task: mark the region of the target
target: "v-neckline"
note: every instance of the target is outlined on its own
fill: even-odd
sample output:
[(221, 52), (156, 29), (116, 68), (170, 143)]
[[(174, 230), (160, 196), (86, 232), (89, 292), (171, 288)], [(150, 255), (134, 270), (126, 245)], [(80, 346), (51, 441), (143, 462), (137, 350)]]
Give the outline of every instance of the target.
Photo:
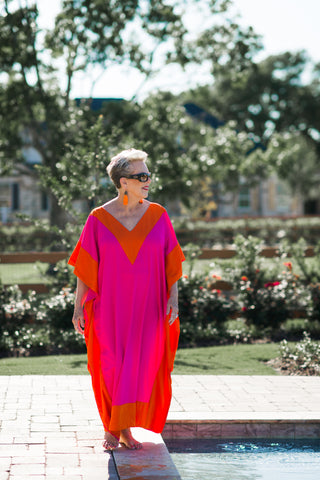
[(94, 210), (91, 214), (99, 219), (114, 236), (118, 241), (132, 265), (133, 264), (146, 238), (154, 227), (164, 212), (164, 208), (159, 205), (154, 203), (150, 203), (147, 209), (132, 230), (128, 230), (124, 225), (102, 206)]
[(122, 227), (128, 232), (130, 232), (134, 231), (139, 224), (145, 216), (149, 210), (151, 204), (149, 204), (147, 208), (143, 214), (139, 219), (132, 229), (129, 229), (119, 220), (103, 206), (101, 208), (108, 214)]

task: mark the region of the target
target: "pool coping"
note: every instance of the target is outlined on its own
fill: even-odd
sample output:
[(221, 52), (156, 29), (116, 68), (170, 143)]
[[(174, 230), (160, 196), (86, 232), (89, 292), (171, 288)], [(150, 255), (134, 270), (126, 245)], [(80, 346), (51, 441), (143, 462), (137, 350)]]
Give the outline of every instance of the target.
[(256, 417), (258, 418), (208, 419), (170, 419), (166, 424), (162, 434), (164, 440), (191, 438), (197, 439), (206, 438), (280, 438), (289, 439), (312, 438), (320, 438), (320, 418), (274, 418)]

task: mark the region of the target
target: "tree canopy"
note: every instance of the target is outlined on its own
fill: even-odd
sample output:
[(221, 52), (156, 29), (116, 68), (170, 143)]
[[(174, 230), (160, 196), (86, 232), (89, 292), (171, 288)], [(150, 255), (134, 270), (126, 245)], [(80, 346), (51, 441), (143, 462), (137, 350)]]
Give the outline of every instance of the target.
[[(184, 66), (210, 60), (213, 66), (226, 61), (231, 65), (235, 59), (245, 68), (256, 48), (257, 38), (252, 31), (246, 32), (228, 18), (228, 9), (232, 2), (228, 0), (202, 0), (201, 7), (210, 20), (206, 27), (195, 34), (185, 27), (184, 17), (190, 8), (198, 5), (198, 0), (179, 0), (173, 3), (165, 0), (135, 0), (102, 2), (98, 0), (64, 0), (52, 30), (44, 32), (39, 29), (37, 3), (19, 2), (4, 0), (1, 4), (0, 31), (0, 66), (3, 80), (0, 87), (1, 123), (3, 127), (0, 134), (0, 170), (2, 175), (8, 173), (12, 167), (18, 168), (23, 161), (20, 144), (27, 138), (40, 153), (43, 160), (41, 167), (33, 171), (50, 193), (52, 206), (52, 223), (63, 223), (63, 208), (72, 194), (75, 198), (84, 193), (80, 186), (86, 185), (87, 198), (93, 200), (98, 194), (98, 169), (100, 178), (103, 164), (116, 149), (134, 144), (150, 151), (156, 178), (161, 176), (161, 182), (155, 182), (155, 192), (175, 197), (179, 193), (187, 199), (195, 168), (186, 153), (186, 148), (197, 133), (176, 102), (169, 102), (166, 96), (152, 96), (141, 104), (134, 103), (113, 106), (103, 114), (103, 122), (90, 112), (86, 103), (76, 104), (71, 97), (73, 79), (78, 71), (85, 71), (95, 64), (106, 70), (113, 64), (126, 64), (141, 71), (146, 79), (157, 72), (162, 64), (173, 62)], [(191, 128), (193, 135), (188, 139)], [(81, 174), (86, 180), (81, 182)]]
[[(267, 150), (257, 150), (245, 160), (245, 164), (257, 165), (257, 170), (266, 173), (272, 168), (282, 180), (287, 181), (293, 192), (302, 194), (305, 198), (319, 198), (320, 152), (320, 124), (318, 112), (320, 105), (319, 65), (314, 64), (305, 52), (285, 53), (271, 56), (257, 63), (253, 62), (235, 77), (233, 72), (227, 69), (219, 69), (212, 84), (182, 94), (183, 99), (187, 101), (191, 98), (225, 122), (234, 121), (239, 131), (246, 132), (248, 136), (255, 144), (261, 145)], [(306, 80), (306, 71), (311, 71), (310, 76)]]
[[(294, 128), (310, 138), (319, 140), (320, 134), (320, 127), (319, 118), (316, 114), (320, 87), (319, 76), (319, 66), (313, 64), (305, 52), (287, 53), (270, 56), (258, 63), (252, 62), (250, 66), (235, 79), (232, 72), (227, 69), (220, 70), (211, 84), (197, 90), (192, 90), (192, 94), (198, 101), (214, 111), (225, 121), (233, 120), (237, 122), (239, 128), (250, 133), (252, 138), (266, 143), (273, 133)], [(306, 82), (304, 77), (307, 67), (312, 69), (310, 81)]]
[[(320, 133), (318, 110), (319, 96), (319, 65), (314, 67), (314, 75), (308, 84), (303, 83), (302, 78), (308, 59), (304, 53), (286, 53), (268, 58), (258, 63), (254, 61), (256, 53), (262, 49), (261, 39), (251, 28), (242, 28), (230, 14), (231, 0), (130, 0), (126, 1), (64, 0), (51, 30), (40, 30), (37, 2), (2, 0), (0, 23), (0, 68), (2, 81), (0, 87), (0, 174), (4, 175), (24, 164), (21, 147), (26, 141), (32, 144), (42, 155), (42, 165), (30, 170), (51, 196), (51, 222), (63, 225), (65, 209), (70, 207), (73, 199), (87, 198), (89, 207), (109, 193), (104, 170), (111, 156), (121, 149), (133, 146), (147, 150), (150, 156), (150, 167), (154, 173), (153, 194), (159, 200), (180, 198), (185, 204), (194, 207), (201, 189), (219, 185), (219, 193), (236, 191), (244, 177), (248, 184), (253, 184), (268, 173), (270, 166), (284, 176), (296, 138), (300, 148), (293, 155), (308, 155), (308, 165), (305, 177), (319, 169)], [(212, 76), (212, 84), (175, 96), (167, 92), (153, 93), (144, 99), (107, 103), (97, 112), (92, 110), (88, 99), (76, 102), (72, 97), (72, 86), (77, 74), (98, 66), (102, 72), (114, 65), (125, 65), (140, 71), (146, 82), (171, 63), (196, 70), (204, 64), (209, 65)], [(219, 117), (226, 124), (215, 130), (189, 117), (182, 106), (189, 100), (196, 102)], [(196, 32), (185, 19), (194, 11), (203, 16), (202, 26)], [(258, 151), (248, 155), (254, 141), (271, 147), (267, 156)], [(289, 154), (279, 163), (277, 145)], [(269, 141), (277, 131), (281, 136), (276, 144)], [(290, 179), (292, 188), (299, 187)]]

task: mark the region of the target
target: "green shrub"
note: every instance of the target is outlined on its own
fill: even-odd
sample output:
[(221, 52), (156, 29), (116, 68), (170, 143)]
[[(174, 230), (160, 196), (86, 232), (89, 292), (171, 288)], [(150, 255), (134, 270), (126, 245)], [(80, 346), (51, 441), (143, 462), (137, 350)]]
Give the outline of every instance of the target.
[(190, 242), (196, 243), (202, 247), (211, 247), (215, 245), (220, 245), (225, 246), (234, 243), (236, 238), (239, 234), (245, 237), (252, 236), (259, 238), (262, 243), (267, 246), (278, 245), (284, 238), (290, 243), (296, 243), (300, 238), (304, 238), (308, 245), (316, 245), (320, 237), (320, 217), (310, 217), (291, 218), (264, 217), (252, 218), (235, 218), (213, 219), (209, 222), (204, 220), (175, 219), (174, 224), (178, 239), (183, 246)]
[[(316, 249), (316, 256), (311, 267), (304, 257), (305, 244), (301, 241), (296, 245), (289, 245), (285, 242), (279, 246), (280, 257), (271, 263), (264, 261), (260, 255), (262, 243), (259, 238), (250, 237), (246, 238), (238, 235), (236, 239), (237, 254), (234, 259), (219, 262), (219, 273), (232, 284), (232, 294), (218, 290), (214, 285), (222, 278), (208, 271), (213, 265), (208, 266), (206, 272), (194, 274), (192, 270), (201, 248), (188, 244), (189, 272), (179, 282), (179, 304), (181, 323), (180, 345), (203, 345), (239, 342), (249, 342), (259, 338), (279, 339), (286, 338), (297, 340), (305, 329), (315, 338), (320, 338), (320, 287), (315, 266), (320, 265), (320, 249)], [(76, 279), (66, 261), (60, 261), (50, 272), (51, 293), (46, 295), (37, 295), (33, 292), (23, 296), (17, 286), (7, 287), (0, 287), (0, 341), (1, 355), (14, 354), (34, 355), (36, 351), (55, 352), (78, 352), (84, 350), (83, 338), (74, 332), (72, 322), (75, 294), (75, 283)], [(240, 314), (242, 318), (238, 320), (232, 320)], [(299, 320), (294, 320), (297, 314), (301, 316)], [(292, 255), (289, 262), (287, 256)]]
[(37, 325), (30, 325), (26, 326), (20, 326), (10, 333), (8, 330), (4, 330), (1, 342), (2, 352), (9, 356), (20, 356), (43, 355), (48, 353), (49, 337), (49, 333), (48, 328)]
[(211, 287), (213, 279), (196, 275), (184, 275), (179, 284), (179, 313), (182, 320), (181, 341), (183, 344), (193, 342), (198, 343), (212, 341), (221, 341), (225, 328), (224, 323), (236, 313), (238, 309), (238, 305), (233, 297), (228, 297), (219, 290)]
[(47, 279), (49, 279), (50, 290), (54, 293), (59, 293), (63, 288), (67, 287), (72, 290), (76, 290), (77, 278), (73, 272), (73, 267), (67, 263), (67, 260), (62, 260), (53, 265), (51, 265), (47, 273)]
[(34, 321), (37, 307), (36, 308), (37, 302), (35, 292), (30, 292), (24, 297), (17, 285), (7, 286), (0, 285), (0, 299), (1, 303), (0, 310), (0, 338), (4, 331), (6, 331), (10, 334), (15, 331), (18, 327)]
[(57, 330), (63, 329), (64, 331), (73, 329), (72, 319), (74, 307), (75, 295), (75, 291), (69, 287), (64, 287), (56, 295), (52, 295), (42, 300), (39, 306), (36, 317), (38, 321), (47, 322), (51, 328)]
[(83, 336), (79, 335), (75, 330), (58, 330), (53, 328), (48, 325), (42, 326), (38, 324), (22, 326), (10, 333), (6, 329), (3, 333), (1, 341), (1, 350), (2, 356), (36, 356), (52, 354), (84, 353), (86, 349)]
[(307, 284), (320, 282), (320, 242), (315, 246), (314, 251), (314, 256), (311, 262), (307, 258), (305, 254), (306, 249), (308, 245), (305, 239), (301, 238), (298, 242), (294, 243), (284, 242), (281, 247), (282, 252), (288, 256), (292, 257), (299, 268), (302, 280)]
[(60, 238), (55, 234), (42, 227), (31, 225), (16, 224), (11, 226), (0, 226), (0, 250), (4, 253), (12, 253), (33, 251), (37, 251), (41, 252), (50, 250), (50, 246), (59, 244), (59, 248), (54, 248), (59, 250), (63, 249), (60, 242)]
[(0, 295), (3, 302), (0, 309), (1, 319), (0, 356), (34, 355), (58, 353), (81, 353), (85, 351), (85, 345), (83, 337), (75, 332), (72, 322), (75, 294), (72, 288), (63, 288), (55, 295), (49, 295), (44, 298), (38, 298), (34, 292), (29, 292), (25, 298), (17, 286), (12, 286), (0, 289)]
[(18, 223), (11, 225), (4, 225), (0, 226), (0, 251), (4, 253), (29, 252), (29, 251), (36, 252), (63, 251), (70, 250), (76, 243), (81, 232), (81, 226), (84, 223), (86, 215), (81, 215), (76, 223), (67, 222), (62, 230), (55, 226), (50, 226), (47, 221), (37, 220), (30, 218), (27, 219), (28, 223)]
[(309, 319), (315, 322), (319, 322), (320, 320), (320, 283), (316, 283), (318, 284), (310, 284), (308, 288), (309, 288), (310, 293), (311, 297), (311, 304), (309, 308), (308, 315)]
[(283, 262), (283, 254), (279, 260), (283, 265), (284, 270), (278, 274), (262, 267), (262, 259), (260, 255), (262, 244), (259, 239), (251, 237), (236, 236), (236, 254), (237, 267), (226, 272), (238, 296), (241, 306), (242, 314), (249, 326), (253, 325), (263, 332), (274, 335), (285, 321), (300, 312), (305, 315), (310, 311), (312, 300), (311, 293), (300, 277), (293, 272), (292, 262)]

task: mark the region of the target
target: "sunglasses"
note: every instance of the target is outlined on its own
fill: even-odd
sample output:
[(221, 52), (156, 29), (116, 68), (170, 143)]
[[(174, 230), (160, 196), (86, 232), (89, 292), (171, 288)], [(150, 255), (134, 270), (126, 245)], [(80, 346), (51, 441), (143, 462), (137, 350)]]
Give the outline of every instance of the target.
[(131, 179), (135, 179), (139, 181), (140, 182), (144, 183), (148, 181), (151, 177), (151, 173), (142, 172), (144, 173), (139, 173), (126, 176), (125, 178)]

